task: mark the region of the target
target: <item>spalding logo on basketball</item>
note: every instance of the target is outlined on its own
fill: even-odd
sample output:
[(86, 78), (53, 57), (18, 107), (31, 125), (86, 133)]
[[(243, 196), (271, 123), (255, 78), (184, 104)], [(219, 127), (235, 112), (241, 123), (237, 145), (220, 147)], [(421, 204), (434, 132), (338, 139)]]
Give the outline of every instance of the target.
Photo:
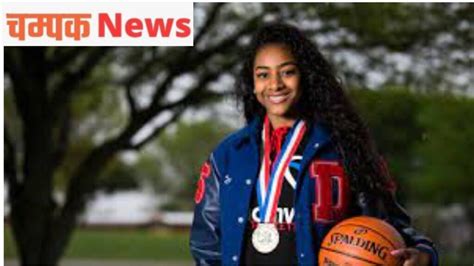
[(399, 265), (399, 260), (391, 255), (390, 251), (405, 247), (404, 241), (400, 234), (389, 224), (379, 219), (365, 216), (360, 216), (345, 220), (338, 224), (327, 234), (322, 243), (319, 255), (319, 265), (332, 266), (356, 266), (383, 265), (392, 266)]

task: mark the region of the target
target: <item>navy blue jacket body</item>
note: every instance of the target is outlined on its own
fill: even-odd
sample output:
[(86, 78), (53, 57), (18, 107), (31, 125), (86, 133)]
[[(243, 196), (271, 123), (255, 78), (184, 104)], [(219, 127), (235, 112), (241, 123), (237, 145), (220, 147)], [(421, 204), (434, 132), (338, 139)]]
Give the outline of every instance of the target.
[[(257, 180), (260, 164), (260, 154), (262, 119), (257, 118), (250, 122), (247, 126), (225, 138), (211, 154), (207, 162), (209, 169), (208, 173), (200, 179), (202, 183), (197, 195), (190, 240), (190, 248), (197, 265), (239, 265), (243, 248), (244, 233), (248, 217), (250, 201)], [(361, 215), (373, 216), (385, 220), (396, 228), (405, 240), (407, 246), (414, 247), (431, 254), (431, 265), (438, 265), (438, 256), (432, 241), (419, 233), (410, 225), (410, 218), (396, 201), (394, 196), (384, 200), (363, 192), (350, 194), (347, 207), (323, 211), (318, 214), (316, 181), (314, 168), (320, 163), (329, 163), (341, 167), (340, 157), (337, 153), (326, 129), (319, 124), (308, 125), (307, 133), (309, 135), (300, 166), (294, 199), (296, 238), (296, 248), (299, 265), (317, 265), (318, 261), (317, 255), (323, 238), (336, 223), (349, 217)], [(332, 188), (333, 194), (347, 193), (347, 185), (335, 182)]]

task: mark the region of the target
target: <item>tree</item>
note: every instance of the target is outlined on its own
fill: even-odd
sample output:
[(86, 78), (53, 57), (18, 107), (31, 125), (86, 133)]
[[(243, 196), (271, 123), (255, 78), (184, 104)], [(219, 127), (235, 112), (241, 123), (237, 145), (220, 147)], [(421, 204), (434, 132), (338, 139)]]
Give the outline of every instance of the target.
[[(241, 21), (236, 29), (228, 32), (218, 40), (206, 35), (215, 33), (211, 30), (223, 5), (218, 4), (203, 7), (207, 14), (197, 26), (194, 40), (195, 48), (174, 48), (156, 47), (137, 49), (127, 48), (115, 49), (107, 47), (87, 48), (78, 47), (70, 48), (36, 47), (15, 48), (9, 47), (5, 49), (5, 68), (7, 79), (5, 94), (11, 93), (13, 102), (9, 104), (14, 110), (5, 111), (5, 178), (8, 184), (8, 193), (11, 206), (11, 224), (22, 265), (56, 265), (65, 249), (87, 200), (95, 191), (98, 177), (106, 165), (121, 151), (138, 150), (158, 135), (169, 125), (178, 120), (186, 108), (199, 106), (214, 101), (227, 92), (212, 90), (212, 82), (231, 71), (236, 61), (238, 46), (234, 45), (242, 35), (252, 30), (257, 20), (257, 16)], [(72, 114), (72, 105), (80, 94), (95, 86), (97, 82), (101, 85), (112, 84), (115, 91), (109, 97), (120, 93), (128, 104), (124, 121), (121, 126), (95, 133), (100, 140), (93, 141), (83, 157), (76, 158), (72, 171), (66, 178), (66, 198), (64, 204), (53, 198), (55, 176), (68, 155), (70, 145), (78, 139), (71, 139), (84, 122)], [(92, 79), (94, 72), (107, 68), (114, 81)], [(193, 78), (185, 84), (178, 87), (174, 82), (186, 76)], [(142, 91), (146, 86), (150, 97), (140, 97), (137, 93)], [(151, 132), (143, 136), (140, 131), (151, 126)], [(181, 98), (171, 97), (173, 93), (181, 94)], [(116, 106), (110, 111), (120, 111)], [(16, 129), (12, 128), (13, 124), (20, 126)], [(223, 57), (227, 53), (236, 55)]]

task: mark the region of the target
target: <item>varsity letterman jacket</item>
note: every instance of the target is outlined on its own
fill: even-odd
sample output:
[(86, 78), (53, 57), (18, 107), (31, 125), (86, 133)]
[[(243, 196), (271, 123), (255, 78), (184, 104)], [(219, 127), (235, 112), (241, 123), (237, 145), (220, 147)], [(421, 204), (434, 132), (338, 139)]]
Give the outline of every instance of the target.
[[(319, 248), (323, 238), (334, 225), (345, 218), (361, 215), (373, 216), (385, 220), (396, 228), (404, 239), (408, 247), (414, 247), (431, 254), (431, 265), (438, 265), (438, 255), (433, 243), (410, 226), (410, 218), (396, 201), (394, 195), (384, 200), (363, 192), (352, 195), (339, 157), (336, 152), (327, 132), (321, 125), (307, 125), (309, 137), (304, 152), (296, 182), (294, 202), (295, 217), (296, 249), (299, 265), (317, 265)], [(243, 249), (244, 234), (249, 211), (249, 203), (257, 181), (260, 164), (259, 155), (261, 140), (262, 119), (257, 118), (242, 129), (225, 138), (212, 153), (202, 168), (195, 197), (196, 202), (190, 240), (190, 248), (197, 265), (241, 265), (241, 253)]]

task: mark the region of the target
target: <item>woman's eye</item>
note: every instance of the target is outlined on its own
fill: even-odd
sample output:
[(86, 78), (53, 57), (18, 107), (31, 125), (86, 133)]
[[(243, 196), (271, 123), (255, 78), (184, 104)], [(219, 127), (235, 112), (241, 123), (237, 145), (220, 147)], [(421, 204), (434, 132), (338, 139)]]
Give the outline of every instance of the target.
[(285, 70), (282, 72), (282, 76), (291, 76), (296, 74), (296, 69), (291, 69), (289, 70)]
[(257, 73), (256, 76), (257, 78), (262, 79), (267, 78), (268, 77), (268, 73), (262, 72), (261, 73)]

